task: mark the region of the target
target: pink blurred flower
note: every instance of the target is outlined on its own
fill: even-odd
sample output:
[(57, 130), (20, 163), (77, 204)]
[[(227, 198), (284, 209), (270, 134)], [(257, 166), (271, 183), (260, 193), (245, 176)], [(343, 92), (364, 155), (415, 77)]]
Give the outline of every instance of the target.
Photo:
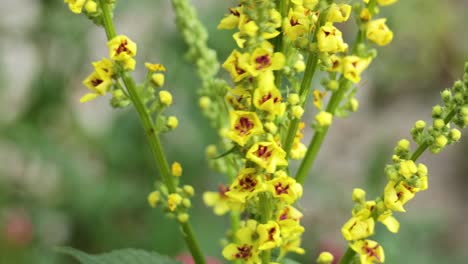
[[(191, 255), (186, 253), (184, 253), (177, 256), (176, 259), (180, 261), (184, 264), (195, 264), (195, 263)], [(222, 262), (212, 257), (207, 257), (206, 260), (207, 264), (222, 264)]]
[(6, 242), (14, 246), (21, 247), (28, 245), (32, 241), (33, 237), (33, 226), (30, 219), (29, 215), (23, 210), (13, 210), (6, 213), (2, 232), (5, 238)]

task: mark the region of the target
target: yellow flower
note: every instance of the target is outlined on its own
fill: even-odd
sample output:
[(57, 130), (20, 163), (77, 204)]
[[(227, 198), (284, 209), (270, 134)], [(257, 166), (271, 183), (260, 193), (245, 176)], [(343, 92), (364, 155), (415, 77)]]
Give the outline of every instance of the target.
[(182, 174), (183, 169), (182, 168), (181, 164), (178, 162), (173, 162), (171, 167), (171, 171), (172, 175), (176, 177), (180, 177)]
[(377, 0), (377, 3), (382, 6), (385, 6), (390, 5), (398, 1), (399, 0)]
[(301, 254), (301, 255), (305, 253), (304, 249), (300, 247), (301, 243), (301, 237), (298, 235), (295, 236), (286, 238), (283, 238), (283, 241), (280, 247), (280, 251), (279, 258), (283, 258), (288, 252), (293, 252), (297, 254)]
[(113, 63), (112, 61), (106, 58), (103, 58), (102, 60), (95, 62), (91, 63), (94, 67), (96, 72), (102, 77), (106, 79), (110, 79), (112, 76), (114, 72)]
[(238, 241), (237, 245), (233, 243), (227, 245), (223, 250), (222, 255), (228, 260), (241, 260), (246, 264), (257, 264), (261, 263), (259, 258), (258, 247), (254, 241), (253, 242), (253, 237), (257, 235), (256, 233), (257, 223), (255, 220), (248, 220), (236, 233), (236, 237)]
[(268, 112), (273, 116), (280, 116), (284, 113), (286, 105), (282, 103), (282, 99), (281, 92), (275, 87), (274, 82), (274, 77), (273, 72), (269, 71), (260, 75), (258, 83), (259, 87), (254, 91), (253, 100), (254, 104), (256, 108)]
[(239, 173), (235, 180), (231, 185), (229, 189), (225, 194), (227, 196), (242, 203), (245, 203), (247, 199), (251, 197), (255, 194), (264, 190), (265, 189), (264, 185), (260, 176), (256, 174), (256, 170), (253, 168), (243, 168)]
[(258, 142), (251, 147), (248, 151), (246, 156), (247, 158), (261, 167), (267, 170), (267, 172), (272, 173), (276, 171), (276, 166), (286, 166), (289, 164), (285, 158), (286, 156), (286, 152), (274, 142)]
[(119, 35), (110, 40), (107, 44), (109, 48), (109, 57), (113, 60), (121, 62), (126, 70), (134, 70), (135, 66), (135, 61), (133, 58), (137, 52), (137, 47), (136, 43), (130, 40), (127, 36), (123, 35)]
[(112, 80), (108, 77), (102, 76), (95, 71), (86, 78), (82, 83), (94, 93), (89, 93), (84, 96), (80, 98), (80, 102), (83, 103), (94, 99), (107, 93), (112, 85)]
[(390, 210), (385, 210), (383, 213), (378, 216), (378, 221), (382, 222), (387, 228), (390, 232), (395, 233), (397, 233), (399, 229), (400, 225), (398, 221), (395, 217), (392, 216), (392, 211)]
[(404, 182), (397, 183), (393, 181), (389, 181), (384, 190), (384, 200), (386, 207), (394, 211), (402, 212), (406, 212), (403, 206), (405, 204), (415, 196), (414, 192), (412, 192), (410, 187), (403, 183)]
[(309, 18), (305, 14), (304, 10), (300, 8), (293, 9), (291, 8), (288, 13), (288, 17), (284, 19), (283, 28), (284, 33), (290, 40), (295, 41), (299, 37), (303, 36), (309, 32), (310, 27)]
[(371, 240), (361, 240), (351, 243), (350, 246), (351, 248), (360, 255), (360, 263), (363, 264), (372, 264), (376, 262), (379, 263), (383, 263), (385, 259), (384, 252), (384, 251), (381, 245), (375, 241)]
[(347, 21), (350, 15), (352, 9), (350, 5), (346, 4), (342, 4), (338, 5), (333, 3), (330, 7), (328, 13), (327, 21), (332, 22), (337, 22), (339, 23)]
[(388, 27), (385, 23), (386, 19), (382, 18), (380, 19), (373, 20), (369, 22), (368, 22), (366, 35), (368, 39), (381, 46), (387, 45), (388, 44), (392, 41), (393, 37), (393, 33)]
[(363, 8), (360, 14), (360, 18), (363, 22), (367, 22), (368, 21), (372, 18), (372, 14), (370, 12), (368, 8), (364, 8), (364, 10)]
[(341, 31), (334, 27), (331, 22), (327, 22), (325, 25), (320, 28), (317, 34), (318, 47), (321, 52), (327, 52), (332, 53), (343, 52), (347, 50), (348, 46), (343, 40)]
[(248, 70), (248, 66), (247, 62), (249, 55), (250, 54), (242, 54), (240, 53), (236, 50), (234, 50), (222, 65), (231, 75), (232, 79), (233, 77), (234, 82), (237, 82), (241, 80), (249, 75)]
[(351, 55), (353, 56), (348, 56), (344, 57), (342, 61), (343, 67), (343, 73), (345, 77), (346, 78), (354, 83), (358, 83), (360, 80), (360, 76), (363, 71), (367, 68), (371, 61), (371, 58), (362, 58), (357, 56)]
[(178, 205), (180, 205), (183, 199), (182, 198), (179, 194), (175, 193), (171, 193), (173, 194), (169, 194), (167, 202), (168, 207), (171, 212), (174, 212)]
[(230, 111), (230, 129), (225, 136), (235, 142), (241, 146), (244, 146), (245, 144), (252, 136), (262, 134), (263, 132), (263, 127), (260, 120), (255, 112), (239, 111)]
[(353, 216), (344, 224), (341, 230), (344, 238), (349, 241), (353, 240), (357, 240), (361, 239), (366, 238), (374, 234), (374, 229), (375, 223), (373, 218), (371, 217), (368, 218), (358, 217)]
[(259, 224), (257, 227), (257, 231), (259, 238), (258, 242), (259, 244), (259, 250), (266, 250), (274, 248), (280, 246), (281, 244), (280, 229), (278, 225), (275, 221), (269, 221), (265, 224)]
[(240, 15), (242, 12), (242, 6), (238, 6), (240, 7), (230, 8), (229, 9), (230, 14), (223, 18), (220, 22), (217, 27), (219, 29), (232, 29), (236, 28), (239, 24), (239, 21)]
[(164, 90), (159, 92), (159, 99), (162, 104), (166, 106), (170, 106), (172, 103), (172, 94), (169, 92)]
[(267, 182), (267, 187), (274, 197), (278, 198), (282, 200), (288, 204), (292, 204), (298, 199), (302, 196), (302, 186), (298, 183), (292, 178), (286, 175), (286, 173), (280, 170), (275, 178)]
[(217, 192), (206, 192), (203, 194), (203, 198), (204, 202), (206, 205), (214, 208), (214, 213), (217, 215), (223, 215), (227, 212), (231, 210), (236, 210), (240, 209), (240, 204), (235, 203), (231, 201), (231, 200), (226, 194), (227, 191), (229, 191), (229, 188), (223, 185), (220, 185)]
[(291, 2), (298, 6), (304, 6), (306, 8), (311, 10), (314, 9), (318, 2), (318, 0), (291, 0)]
[(157, 205), (160, 201), (161, 200), (161, 196), (159, 192), (158, 191), (154, 191), (149, 194), (147, 199), (150, 206), (154, 208), (156, 208)]
[(145, 67), (151, 72), (159, 71), (163, 72), (167, 70), (166, 69), (162, 64), (156, 64), (148, 63), (149, 62), (145, 63)]
[(80, 14), (82, 11), (83, 5), (85, 4), (86, 0), (64, 0), (64, 3), (68, 3), (69, 7), (69, 8), (72, 12), (76, 14)]
[(277, 52), (273, 53), (274, 49), (270, 43), (266, 41), (262, 43), (260, 47), (255, 49), (250, 56), (250, 60), (249, 60), (251, 67), (247, 68), (250, 70), (250, 74), (255, 77), (259, 75), (262, 72), (268, 71), (279, 70), (284, 66), (285, 62), (285, 56), (281, 52)]
[(316, 89), (313, 92), (313, 103), (317, 108), (317, 109), (321, 110), (322, 108), (322, 104), (323, 100), (327, 93), (326, 91), (322, 92), (320, 90)]

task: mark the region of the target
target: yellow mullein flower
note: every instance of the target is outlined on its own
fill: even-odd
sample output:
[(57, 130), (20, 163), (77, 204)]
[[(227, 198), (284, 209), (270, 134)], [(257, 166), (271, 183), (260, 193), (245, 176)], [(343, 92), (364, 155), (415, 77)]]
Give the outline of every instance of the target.
[(366, 218), (353, 216), (344, 224), (341, 230), (344, 238), (349, 241), (353, 240), (357, 240), (366, 238), (374, 234), (374, 229), (375, 223), (373, 217)]
[(156, 208), (157, 204), (161, 201), (161, 196), (159, 191), (154, 191), (150, 193), (147, 198), (149, 204), (152, 208)]
[(106, 58), (103, 58), (102, 60), (95, 62), (92, 63), (93, 67), (94, 67), (96, 72), (102, 77), (109, 79), (111, 78), (114, 72), (113, 63), (112, 61)]
[(83, 103), (94, 99), (107, 93), (112, 85), (112, 81), (111, 79), (107, 77), (103, 77), (96, 72), (94, 72), (86, 78), (83, 82), (84, 85), (90, 89), (93, 93), (89, 93), (80, 98), (80, 102)]
[(268, 42), (264, 41), (260, 47), (255, 49), (250, 56), (249, 64), (252, 66), (248, 68), (250, 70), (250, 74), (255, 77), (259, 75), (262, 72), (268, 71), (279, 70), (285, 65), (285, 56), (281, 52), (277, 52), (273, 53), (274, 50), (272, 45)]
[(353, 83), (357, 83), (361, 80), (360, 76), (365, 69), (367, 68), (371, 61), (371, 58), (362, 58), (357, 56), (351, 55), (353, 56), (348, 56), (344, 57), (342, 61), (343, 67), (343, 71), (344, 77), (353, 82)]
[(240, 15), (242, 12), (242, 6), (238, 6), (240, 7), (230, 8), (229, 9), (230, 14), (223, 18), (220, 22), (217, 27), (219, 29), (232, 29), (236, 28), (239, 24), (239, 19)]
[(268, 71), (259, 75), (258, 88), (254, 92), (253, 99), (255, 107), (258, 109), (269, 112), (272, 116), (276, 115), (280, 116), (284, 113), (286, 105), (282, 103), (282, 99), (281, 92), (275, 87), (274, 82), (274, 76), (272, 71)]
[(257, 264), (261, 263), (259, 257), (257, 242), (252, 239), (258, 234), (256, 233), (257, 223), (255, 220), (248, 220), (236, 233), (236, 237), (238, 240), (237, 244), (232, 243), (227, 245), (223, 250), (222, 255), (228, 260), (241, 260), (246, 264)]
[(335, 22), (339, 23), (347, 21), (350, 15), (352, 7), (350, 5), (346, 4), (342, 4), (338, 5), (333, 3), (330, 7), (328, 12), (327, 21), (331, 22)]
[(402, 212), (406, 212), (403, 206), (405, 204), (415, 196), (414, 192), (412, 192), (410, 187), (403, 183), (404, 182), (397, 183), (393, 181), (389, 181), (384, 190), (384, 202), (386, 207), (394, 211)]
[[(276, 221), (280, 226), (283, 233), (284, 232), (289, 229), (293, 229), (297, 230), (296, 226), (300, 227), (299, 222), (303, 215), (300, 211), (293, 207), (289, 205), (287, 205), (277, 212)], [(301, 226), (302, 230), (303, 232), (303, 228)]]
[(400, 225), (398, 221), (395, 217), (392, 216), (392, 211), (390, 210), (386, 210), (378, 216), (377, 220), (384, 224), (390, 232), (395, 233), (397, 233), (399, 229)]
[(215, 215), (223, 215), (227, 212), (231, 210), (236, 210), (240, 209), (240, 205), (233, 202), (231, 200), (227, 195), (226, 197), (226, 192), (229, 191), (229, 188), (223, 185), (220, 185), (217, 192), (206, 192), (203, 194), (203, 198), (204, 202), (207, 206), (213, 207)]
[(377, 3), (382, 6), (385, 6), (390, 5), (398, 1), (399, 0), (377, 0)]
[(167, 203), (168, 207), (171, 212), (174, 212), (178, 205), (180, 205), (183, 199), (182, 198), (179, 194), (175, 193), (171, 193), (173, 194), (169, 194), (167, 201)]
[(231, 140), (235, 142), (241, 146), (244, 146), (247, 141), (253, 136), (263, 133), (263, 127), (261, 122), (255, 112), (239, 111), (230, 111), (230, 130), (227, 132), (226, 137)]
[(110, 40), (107, 44), (109, 48), (109, 57), (113, 60), (121, 62), (126, 70), (134, 70), (136, 61), (132, 58), (137, 54), (137, 47), (136, 43), (130, 40), (127, 36), (123, 35), (119, 35)]
[(182, 168), (181, 164), (178, 162), (174, 162), (173, 164), (172, 162), (171, 171), (172, 175), (176, 177), (180, 177), (182, 174), (183, 169)]
[(238, 50), (233, 50), (233, 51), (223, 64), (222, 66), (230, 73), (232, 78), (233, 78), (234, 82), (238, 82), (249, 75), (248, 71), (248, 67), (247, 60), (248, 60), (249, 54), (242, 54), (237, 51)]
[(327, 93), (326, 91), (322, 92), (320, 90), (316, 89), (313, 92), (313, 103), (317, 108), (317, 109), (321, 110), (322, 108), (323, 99), (324, 99)]
[(246, 156), (247, 158), (261, 167), (267, 170), (267, 172), (272, 173), (276, 171), (277, 166), (287, 166), (288, 162), (285, 158), (286, 156), (286, 152), (274, 142), (258, 142), (253, 145), (248, 151)]
[(69, 8), (72, 12), (76, 14), (80, 14), (82, 11), (82, 9), (86, 1), (87, 0), (64, 0), (64, 3), (68, 3), (69, 7)]
[(255, 21), (250, 19), (247, 15), (242, 14), (240, 15), (239, 24), (239, 31), (242, 35), (246, 35), (250, 37), (256, 36), (259, 29), (259, 28)]
[[(269, 21), (267, 22), (266, 23), (267, 26), (272, 28), (276, 28), (280, 27), (282, 23), (282, 19), (281, 15), (275, 8), (269, 10)], [(275, 30), (271, 32), (262, 32), (262, 37), (265, 39), (270, 39), (275, 37), (279, 35), (281, 31)]]
[(377, 242), (372, 240), (360, 240), (354, 242), (350, 244), (350, 246), (353, 250), (359, 254), (360, 258), (360, 263), (363, 264), (372, 264), (376, 262), (379, 263), (383, 263), (385, 259), (383, 247)]
[(371, 20), (373, 21), (368, 22), (366, 35), (368, 39), (377, 44), (381, 46), (387, 45), (388, 44), (392, 41), (393, 37), (393, 32), (389, 29), (387, 25), (385, 24), (386, 20), (385, 18), (380, 18), (382, 19)]
[(343, 52), (347, 50), (348, 46), (343, 40), (341, 31), (338, 30), (331, 22), (327, 22), (325, 25), (320, 28), (317, 34), (318, 47), (321, 52), (327, 52), (332, 53)]
[(298, 6), (302, 6), (310, 10), (314, 9), (314, 7), (318, 4), (318, 0), (291, 0), (291, 2)]
[(274, 248), (280, 246), (281, 244), (280, 229), (278, 225), (275, 221), (269, 221), (265, 224), (259, 224), (257, 227), (257, 232), (259, 237), (258, 241), (259, 245), (259, 250), (266, 250)]
[(250, 91), (240, 86), (239, 86), (229, 90), (225, 97), (227, 102), (235, 109), (238, 110), (245, 110), (249, 108), (251, 103), (250, 101), (251, 95)]
[(291, 8), (288, 13), (288, 17), (284, 19), (283, 25), (283, 29), (284, 33), (287, 37), (293, 41), (309, 32), (310, 28), (309, 18), (308, 18), (300, 8), (293, 9)]
[(162, 71), (160, 72), (165, 72), (166, 70), (166, 68), (161, 64), (156, 64), (148, 63), (148, 62), (144, 64), (147, 69), (151, 72)]
[(302, 186), (284, 172), (280, 171), (275, 178), (267, 182), (267, 187), (274, 197), (278, 198), (282, 200), (288, 204), (292, 204), (293, 203), (302, 196)]
[(225, 194), (229, 197), (242, 203), (245, 203), (247, 198), (248, 198), (259, 192), (263, 191), (265, 189), (264, 185), (260, 176), (256, 174), (256, 170), (253, 168), (243, 168), (239, 173), (235, 180), (231, 185), (229, 189)]
[(332, 72), (341, 72), (342, 70), (342, 66), (343, 66), (342, 62), (342, 58), (333, 54), (329, 57), (331, 64), (330, 62), (330, 66), (327, 70), (327, 71)]
[(307, 147), (300, 141), (303, 137), (302, 129), (303, 130), (305, 126), (305, 123), (303, 122), (302, 121), (299, 125), (296, 135), (293, 142), (293, 145), (290, 152), (290, 158), (293, 159), (301, 159), (304, 157), (307, 150)]
[(281, 258), (285, 256), (288, 252), (293, 252), (301, 255), (305, 254), (305, 250), (304, 249), (300, 247), (301, 243), (301, 237), (299, 235), (295, 236), (286, 238), (283, 238), (283, 241), (280, 247), (280, 251), (279, 258)]

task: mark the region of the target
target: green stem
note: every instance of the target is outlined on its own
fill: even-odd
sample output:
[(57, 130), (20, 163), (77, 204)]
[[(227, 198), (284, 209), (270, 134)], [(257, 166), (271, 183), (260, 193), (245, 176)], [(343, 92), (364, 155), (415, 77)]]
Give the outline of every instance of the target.
[[(273, 41), (274, 45), (275, 51), (278, 52), (284, 53), (285, 41), (285, 37), (282, 31)], [(285, 18), (287, 16), (288, 2), (289, 1), (283, 0), (277, 0), (276, 3), (277, 9), (280, 14), (281, 14), (281, 18)], [(275, 84), (279, 89), (282, 83), (282, 71), (276, 71), (275, 74)]]
[[(259, 214), (261, 217), (260, 221), (262, 224), (266, 224), (270, 219), (271, 221), (273, 210), (273, 205), (271, 200), (267, 193), (261, 193), (259, 196)], [(261, 255), (262, 263), (266, 264), (270, 263), (271, 255), (271, 250), (264, 250)]]
[[(136, 109), (150, 144), (153, 156), (169, 192), (174, 194), (176, 191), (176, 186), (171, 175), (170, 171), (160, 140), (159, 136), (156, 131), (152, 119), (139, 95), (137, 91), (135, 82), (128, 72), (121, 73), (122, 80)], [(196, 240), (191, 226), (189, 222), (180, 223), (184, 239), (194, 259), (195, 263), (200, 264), (206, 264), (205, 259)], [(99, 0), (102, 11), (102, 18), (108, 40), (110, 40), (116, 36), (116, 32), (108, 5), (105, 0)]]
[(338, 264), (346, 264), (351, 263), (352, 260), (356, 254), (356, 252), (352, 249), (349, 247), (348, 247), (345, 253), (340, 260)]
[[(300, 165), (296, 174), (296, 181), (301, 184), (303, 184), (309, 170), (312, 166), (328, 131), (329, 127), (325, 127), (315, 132), (304, 158)], [(342, 77), (340, 81), (340, 86), (338, 90), (333, 94), (327, 106), (326, 111), (334, 115), (336, 111), (345, 94), (349, 87), (349, 81)]]

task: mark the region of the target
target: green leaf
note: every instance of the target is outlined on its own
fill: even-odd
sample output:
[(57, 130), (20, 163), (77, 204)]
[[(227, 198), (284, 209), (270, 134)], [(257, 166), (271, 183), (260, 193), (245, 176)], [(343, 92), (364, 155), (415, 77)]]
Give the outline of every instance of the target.
[(284, 258), (286, 259), (283, 259), (281, 263), (284, 264), (300, 264), (300, 263), (294, 260), (288, 258)]
[(96, 255), (91, 255), (75, 249), (67, 247), (60, 247), (55, 250), (73, 257), (83, 264), (180, 264), (180, 262), (161, 255), (155, 252), (151, 252), (137, 249), (126, 249), (116, 250), (109, 253), (105, 253)]

